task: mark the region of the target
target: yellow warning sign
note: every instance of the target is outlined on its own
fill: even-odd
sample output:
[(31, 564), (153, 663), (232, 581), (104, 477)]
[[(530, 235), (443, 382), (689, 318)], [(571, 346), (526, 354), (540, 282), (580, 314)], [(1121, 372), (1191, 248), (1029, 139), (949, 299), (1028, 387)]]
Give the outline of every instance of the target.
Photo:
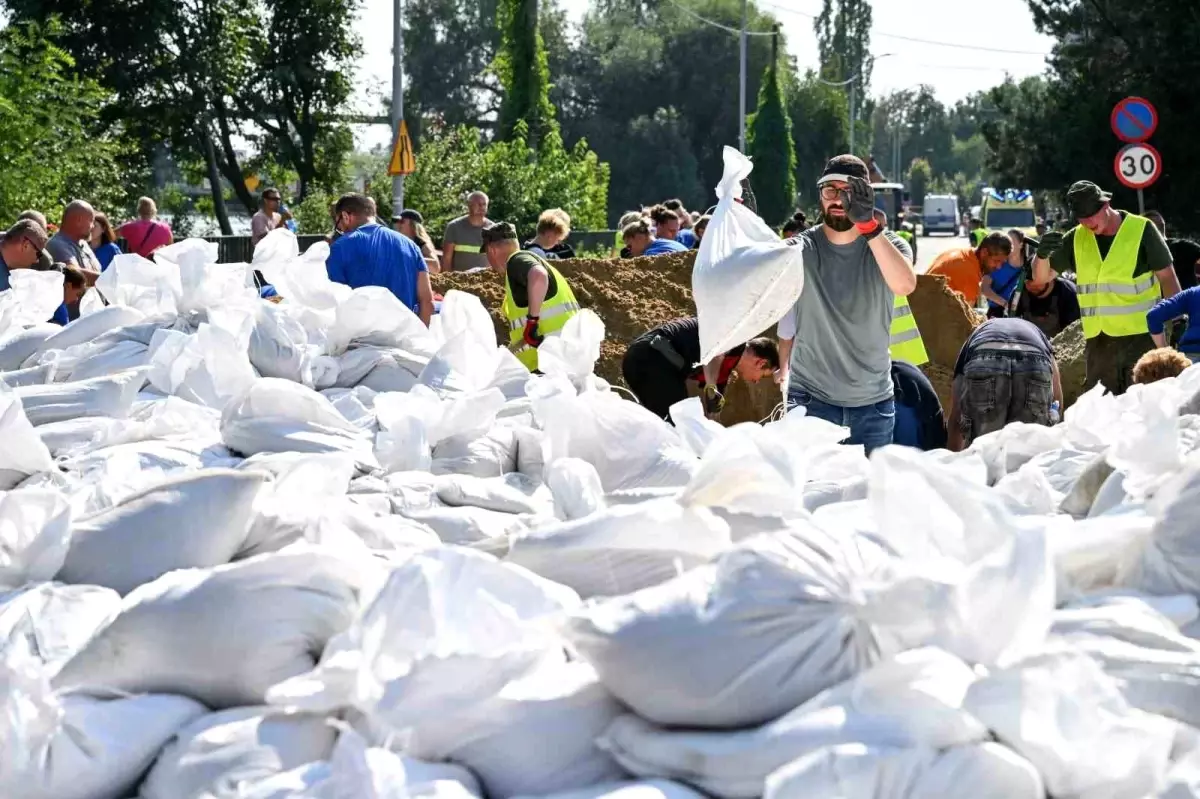
[(388, 169), (388, 176), (412, 175), (416, 168), (415, 156), (407, 128), (406, 122), (401, 120), (399, 133), (396, 139)]

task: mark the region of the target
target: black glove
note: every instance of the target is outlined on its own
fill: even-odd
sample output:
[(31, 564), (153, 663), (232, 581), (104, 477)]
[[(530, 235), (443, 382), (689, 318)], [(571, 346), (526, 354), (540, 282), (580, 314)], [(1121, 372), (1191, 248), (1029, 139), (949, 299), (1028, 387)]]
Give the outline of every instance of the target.
[(706, 384), (701, 398), (707, 415), (713, 415), (718, 414), (723, 410), (725, 403), (725, 399), (715, 385), (710, 384)]
[(1064, 234), (1057, 231), (1048, 231), (1042, 235), (1036, 251), (1037, 258), (1049, 259), (1061, 248), (1064, 241)]
[(874, 190), (868, 181), (860, 178), (849, 177), (849, 189), (842, 191), (841, 197), (847, 216), (858, 229), (860, 233), (867, 234), (874, 233), (880, 225), (874, 220)]
[(539, 317), (529, 316), (527, 320), (523, 333), (523, 339), (524, 343), (531, 347), (537, 348), (544, 340), (544, 336), (538, 333)]

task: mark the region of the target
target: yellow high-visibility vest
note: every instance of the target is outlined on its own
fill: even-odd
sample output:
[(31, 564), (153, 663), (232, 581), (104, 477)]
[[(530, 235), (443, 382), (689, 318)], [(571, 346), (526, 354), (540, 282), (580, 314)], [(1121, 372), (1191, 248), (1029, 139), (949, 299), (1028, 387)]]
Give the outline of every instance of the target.
[(1106, 257), (1101, 258), (1098, 243), (1092, 231), (1080, 224), (1074, 231), (1074, 250), (1079, 302), (1085, 338), (1090, 339), (1100, 334), (1117, 337), (1145, 334), (1149, 332), (1146, 316), (1160, 298), (1160, 289), (1154, 273), (1134, 277), (1140, 245), (1148, 220), (1130, 213), (1124, 219)]
[(970, 239), (974, 248), (978, 248), (982, 244), (983, 239), (987, 237), (988, 233), (987, 229), (981, 228), (970, 231)]
[(895, 296), (893, 315), (890, 330), (890, 355), (893, 360), (904, 361), (918, 367), (930, 361), (914, 316), (906, 297), (902, 296)]
[[(581, 309), (566, 279), (552, 265), (538, 257), (539, 262), (555, 280), (557, 288), (555, 296), (543, 300), (537, 332), (547, 337), (559, 334), (568, 321)], [(528, 307), (518, 307), (513, 300), (511, 286), (506, 274), (505, 285), (505, 295), (501, 309), (509, 324), (510, 332), (510, 348), (521, 362), (533, 372), (538, 368), (538, 350), (524, 343), (524, 330), (528, 315)]]

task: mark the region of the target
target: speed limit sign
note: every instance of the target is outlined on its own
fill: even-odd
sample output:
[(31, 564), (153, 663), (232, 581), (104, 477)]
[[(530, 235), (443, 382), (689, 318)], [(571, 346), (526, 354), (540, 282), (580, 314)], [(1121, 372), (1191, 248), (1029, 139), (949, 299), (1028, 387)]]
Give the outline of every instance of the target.
[(1143, 142), (1126, 145), (1118, 153), (1114, 162), (1115, 174), (1119, 181), (1127, 187), (1133, 189), (1142, 189), (1154, 183), (1161, 174), (1162, 166), (1161, 156), (1153, 146)]

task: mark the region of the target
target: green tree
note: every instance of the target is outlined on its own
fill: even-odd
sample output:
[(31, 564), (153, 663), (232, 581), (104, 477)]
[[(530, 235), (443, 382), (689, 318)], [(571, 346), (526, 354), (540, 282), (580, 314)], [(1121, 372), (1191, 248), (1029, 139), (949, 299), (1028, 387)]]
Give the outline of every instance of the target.
[(796, 192), (796, 154), (791, 132), (791, 121), (786, 111), (778, 73), (778, 57), (776, 53), (760, 86), (757, 108), (748, 125), (748, 149), (755, 165), (755, 178), (753, 185), (760, 216), (770, 225), (780, 225), (792, 214)]
[(814, 72), (810, 71), (797, 83), (788, 96), (788, 112), (791, 120), (796, 153), (796, 171), (800, 196), (807, 205), (814, 208), (818, 206), (816, 183), (827, 160), (834, 155), (846, 152), (848, 148), (847, 96), (841, 89), (822, 83)]
[(53, 20), (45, 24), (13, 24), (0, 31), (0, 164), (0, 219), (5, 227), (25, 208), (38, 208), (54, 217), (71, 198), (86, 198), (100, 208), (122, 213), (134, 188), (126, 179), (137, 174), (134, 149), (118, 128), (104, 128), (99, 121), (100, 108), (111, 98), (95, 81), (76, 77), (72, 58), (54, 42), (59, 28)]
[(853, 81), (855, 99), (851, 111), (855, 120), (856, 146), (860, 153), (870, 152), (870, 120), (872, 109), (869, 90), (874, 60), (870, 53), (870, 37), (872, 25), (872, 8), (869, 0), (824, 0), (821, 13), (813, 22), (818, 45), (821, 77), (832, 82)]
[(549, 100), (549, 70), (546, 50), (538, 25), (538, 0), (501, 0), (498, 13), (499, 26), (503, 34), (500, 50), (493, 66), (505, 91), (499, 112), (498, 137), (507, 140), (513, 136), (518, 122), (525, 121), (529, 139), (534, 146), (546, 135), (554, 118), (554, 109)]
[(930, 164), (925, 159), (917, 158), (912, 161), (907, 176), (907, 181), (911, 204), (915, 206), (923, 206), (925, 197), (933, 178)]

